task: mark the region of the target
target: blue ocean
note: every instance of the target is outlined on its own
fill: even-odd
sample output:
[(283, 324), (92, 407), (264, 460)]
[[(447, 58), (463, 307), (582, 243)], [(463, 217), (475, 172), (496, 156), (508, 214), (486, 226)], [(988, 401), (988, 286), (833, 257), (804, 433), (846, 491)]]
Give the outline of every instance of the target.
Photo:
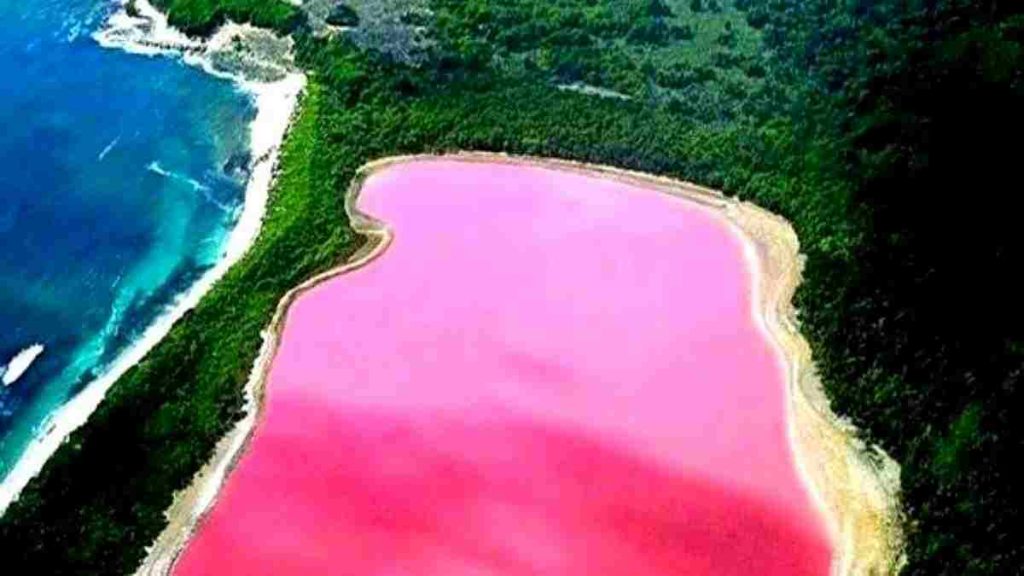
[(255, 112), (250, 98), (229, 83), (168, 57), (148, 57), (100, 47), (92, 36), (116, 7), (110, 0), (0, 0), (0, 477), (7, 475), (34, 435), (46, 429), (48, 417), (112, 363), (220, 257), (244, 198), (245, 173), (237, 169), (247, 156), (248, 124)]

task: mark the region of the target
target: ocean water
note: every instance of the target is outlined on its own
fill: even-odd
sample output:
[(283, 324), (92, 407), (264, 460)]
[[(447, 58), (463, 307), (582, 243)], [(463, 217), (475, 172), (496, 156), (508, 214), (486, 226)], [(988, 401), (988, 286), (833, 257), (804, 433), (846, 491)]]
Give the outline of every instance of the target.
[[(227, 236), (240, 211), (244, 195), (248, 124), (255, 112), (250, 98), (228, 82), (167, 57), (146, 57), (100, 47), (92, 37), (116, 6), (109, 0), (0, 0), (0, 477), (7, 475), (33, 436), (47, 429), (48, 417), (136, 341), (145, 328), (172, 306), (176, 298), (222, 255)], [(26, 368), (25, 361), (38, 351), (43, 350)]]

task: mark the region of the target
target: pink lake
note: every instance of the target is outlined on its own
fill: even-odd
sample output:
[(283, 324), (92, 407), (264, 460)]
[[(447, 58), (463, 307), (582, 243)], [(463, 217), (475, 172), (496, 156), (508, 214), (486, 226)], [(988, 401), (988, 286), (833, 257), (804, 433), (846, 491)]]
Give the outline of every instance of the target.
[(738, 233), (711, 209), (640, 186), (573, 172), (514, 164), (425, 159), (393, 165), (374, 174), (363, 187), (357, 207), (387, 224), (395, 237), (375, 261), (311, 289), (292, 304), (269, 376), (265, 408), (250, 445), (176, 566), (177, 574), (526, 575), (828, 574), (832, 550), (823, 518), (798, 474), (786, 430), (784, 361), (754, 318), (751, 268)]

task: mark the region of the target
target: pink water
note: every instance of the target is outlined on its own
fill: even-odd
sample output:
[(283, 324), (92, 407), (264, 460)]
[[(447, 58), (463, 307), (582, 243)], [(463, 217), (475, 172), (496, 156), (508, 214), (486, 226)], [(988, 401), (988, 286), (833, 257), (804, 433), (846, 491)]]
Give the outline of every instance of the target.
[(177, 566), (177, 574), (530, 575), (828, 574), (831, 550), (823, 523), (796, 471), (785, 428), (783, 364), (753, 317), (751, 272), (738, 236), (718, 216), (689, 202), (625, 183), (542, 168), (425, 159), (385, 169), (366, 182), (358, 206), (394, 230), (394, 242), (377, 260), (305, 293), (291, 308), (269, 377), (265, 413), (248, 450)]

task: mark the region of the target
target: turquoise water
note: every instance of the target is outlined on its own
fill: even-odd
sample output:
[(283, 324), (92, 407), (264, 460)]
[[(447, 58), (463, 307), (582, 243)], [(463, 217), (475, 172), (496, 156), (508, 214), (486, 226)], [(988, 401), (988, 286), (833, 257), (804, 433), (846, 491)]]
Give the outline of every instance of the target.
[(0, 1), (0, 372), (18, 352), (38, 342), (45, 351), (11, 385), (0, 384), (0, 477), (8, 473), (34, 434), (46, 428), (46, 418), (103, 370), (219, 258), (243, 200), (245, 173), (227, 168), (247, 156), (247, 125), (254, 111), (250, 99), (227, 82), (167, 57), (147, 57), (101, 48), (91, 36), (116, 6), (103, 0)]

